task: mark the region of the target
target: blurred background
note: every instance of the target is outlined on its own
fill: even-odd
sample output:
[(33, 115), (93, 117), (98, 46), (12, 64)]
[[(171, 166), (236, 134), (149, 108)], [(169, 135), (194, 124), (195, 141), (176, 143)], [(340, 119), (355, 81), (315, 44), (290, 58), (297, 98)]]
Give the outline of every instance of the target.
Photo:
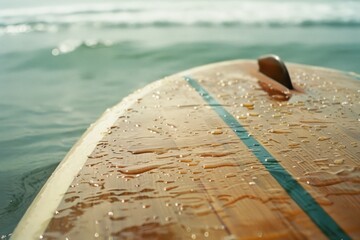
[(108, 1), (70, 0), (53, 1), (37, 0), (0, 0), (0, 239), (7, 239), (35, 196), (57, 165), (90, 124), (96, 120), (104, 111), (135, 90), (155, 80), (182, 70), (209, 63), (240, 58), (255, 59), (262, 54), (275, 53), (287, 61), (333, 68), (345, 71), (359, 72), (360, 60), (360, 1), (340, 0), (256, 0), (222, 1), (206, 0), (164, 1), (128, 0), (113, 2)]

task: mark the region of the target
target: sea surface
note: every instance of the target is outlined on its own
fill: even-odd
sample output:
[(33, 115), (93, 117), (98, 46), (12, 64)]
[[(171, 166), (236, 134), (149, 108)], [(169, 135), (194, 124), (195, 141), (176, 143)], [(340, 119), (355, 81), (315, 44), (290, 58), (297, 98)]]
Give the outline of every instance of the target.
[(93, 2), (84, 0), (70, 1), (0, 0), (0, 239), (7, 239), (39, 190), (65, 155), (88, 127), (107, 109), (135, 90), (155, 80), (180, 71), (200, 65), (231, 59), (255, 59), (261, 55), (271, 53), (278, 54), (286, 61), (333, 68), (345, 71), (360, 72), (360, 1), (338, 0), (295, 0), (291, 1), (275, 0), (203, 1), (199, 0), (171, 1), (141, 1)]

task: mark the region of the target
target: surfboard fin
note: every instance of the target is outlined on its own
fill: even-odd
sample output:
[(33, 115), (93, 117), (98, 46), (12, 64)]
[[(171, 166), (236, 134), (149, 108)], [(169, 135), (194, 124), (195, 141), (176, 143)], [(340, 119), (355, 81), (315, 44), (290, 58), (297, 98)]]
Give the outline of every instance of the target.
[(295, 89), (294, 88), (291, 81), (290, 76), (286, 67), (284, 63), (280, 58), (279, 56), (275, 55), (266, 55), (258, 58), (259, 71), (263, 74), (267, 76), (291, 90)]

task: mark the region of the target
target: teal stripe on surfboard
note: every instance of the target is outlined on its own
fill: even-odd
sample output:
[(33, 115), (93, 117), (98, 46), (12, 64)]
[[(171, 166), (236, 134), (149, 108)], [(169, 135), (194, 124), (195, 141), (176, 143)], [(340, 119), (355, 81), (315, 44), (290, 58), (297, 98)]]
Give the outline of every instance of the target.
[(251, 136), (243, 126), (220, 104), (194, 79), (190, 77), (185, 77), (185, 79), (191, 87), (195, 89), (200, 95), (219, 116), (235, 133), (239, 138), (252, 152), (267, 170), (277, 181), (282, 187), (297, 204), (329, 239), (339, 240), (340, 239), (351, 239), (329, 214), (328, 215), (325, 211), (314, 199), (279, 163), (255, 138)]

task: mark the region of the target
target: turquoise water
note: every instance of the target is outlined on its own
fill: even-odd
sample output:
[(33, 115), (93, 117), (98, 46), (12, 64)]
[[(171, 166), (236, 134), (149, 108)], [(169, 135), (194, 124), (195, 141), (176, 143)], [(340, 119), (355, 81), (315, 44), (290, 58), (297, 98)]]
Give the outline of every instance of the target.
[(96, 120), (106, 108), (111, 107), (133, 91), (159, 78), (199, 65), (237, 58), (254, 59), (263, 54), (274, 53), (288, 61), (333, 68), (345, 71), (360, 72), (360, 1), (283, 1), (279, 0), (255, 1), (156, 1), (150, 4), (144, 1), (125, 1), (114, 3), (87, 3), (83, 0), (74, 5), (67, 1), (49, 6), (46, 2), (26, 2), (27, 6), (19, 0), (9, 3), (0, 0), (0, 190), (0, 236), (8, 237), (41, 187), (61, 160), (90, 124)]

